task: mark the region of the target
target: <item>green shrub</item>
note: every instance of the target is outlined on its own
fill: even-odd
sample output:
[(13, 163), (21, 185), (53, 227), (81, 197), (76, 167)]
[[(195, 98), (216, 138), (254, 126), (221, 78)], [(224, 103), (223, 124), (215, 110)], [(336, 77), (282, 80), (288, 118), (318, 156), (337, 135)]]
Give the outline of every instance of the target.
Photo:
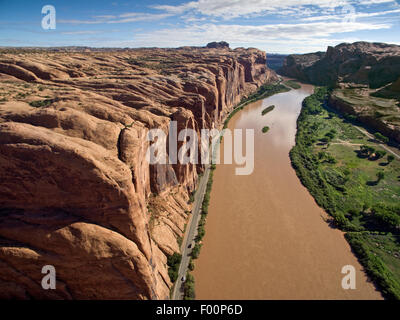
[(272, 105), (268, 107), (262, 111), (262, 114), (263, 116), (268, 113), (274, 110), (275, 106), (273, 105)]
[(171, 282), (173, 282), (174, 283), (177, 279), (180, 265), (182, 257), (181, 254), (177, 253), (172, 254), (174, 255), (168, 256), (167, 260), (168, 270), (168, 274), (170, 278)]
[(190, 194), (189, 198), (189, 202), (190, 204), (194, 202), (195, 200), (195, 191), (194, 191)]
[(267, 133), (270, 129), (268, 126), (264, 126), (266, 127), (263, 127), (262, 131), (263, 133)]
[(196, 268), (195, 267), (194, 263), (192, 259), (190, 259), (188, 267), (190, 271), (192, 271)]
[(359, 156), (362, 157), (369, 157), (376, 152), (376, 149), (373, 147), (365, 145), (363, 145), (360, 147)]
[(345, 234), (346, 239), (350, 244), (353, 250), (366, 270), (367, 274), (372, 278), (382, 292), (385, 297), (391, 299), (395, 299), (400, 300), (400, 284), (394, 280), (394, 276), (392, 272), (386, 267), (384, 263), (377, 255), (370, 251), (368, 247), (365, 243), (366, 239), (364, 233), (357, 233), (351, 232)]
[(389, 142), (389, 138), (385, 137), (385, 136), (378, 132), (374, 134), (375, 138), (380, 141), (387, 144)]
[(195, 281), (193, 276), (189, 273), (188, 273), (186, 277), (186, 280), (184, 286), (184, 300), (191, 300), (195, 299)]
[(41, 107), (47, 107), (51, 105), (54, 101), (51, 99), (45, 99), (47, 100), (33, 101), (29, 103), (32, 107), (38, 108)]
[[(386, 266), (384, 261), (374, 253), (369, 251), (363, 234), (367, 228), (374, 230), (398, 232), (400, 227), (400, 206), (395, 208), (382, 206), (375, 206), (371, 207), (370, 200), (361, 198), (350, 199), (351, 205), (345, 200), (346, 188), (347, 184), (357, 183), (353, 178), (348, 167), (342, 167), (322, 165), (322, 163), (331, 161), (329, 153), (322, 151), (315, 153), (314, 142), (319, 136), (319, 124), (315, 123), (320, 118), (315, 116), (325, 111), (323, 106), (326, 102), (326, 90), (317, 88), (314, 94), (304, 100), (302, 109), (297, 124), (296, 144), (290, 152), (292, 165), (301, 181), (307, 188), (318, 204), (329, 214), (333, 217), (335, 226), (346, 232), (346, 238), (370, 276), (381, 289), (386, 297), (400, 299), (400, 285), (395, 276)], [(365, 145), (360, 147), (358, 156), (364, 158), (384, 157), (384, 153), (376, 150), (372, 147)], [(332, 130), (322, 137), (329, 141), (335, 137), (336, 133)], [(376, 177), (380, 180), (384, 179), (384, 172), (380, 170)], [(334, 157), (331, 163), (337, 162)], [(372, 214), (368, 211), (370, 207)], [(363, 220), (362, 224), (358, 221)]]
[(377, 160), (383, 158), (387, 153), (388, 152), (381, 150), (379, 150), (375, 152), (375, 156), (374, 160)]
[(375, 206), (374, 206), (371, 211), (372, 211), (374, 219), (379, 223), (385, 227), (390, 228), (396, 229), (396, 228), (400, 227), (400, 206), (396, 207), (388, 206), (384, 204), (379, 204)]
[(295, 81), (291, 80), (287, 80), (289, 81), (284, 82), (284, 84), (294, 89), (300, 89), (301, 87), (301, 85)]
[(376, 174), (378, 181), (379, 182), (385, 178), (385, 173), (382, 171), (380, 171)]
[(201, 249), (202, 245), (198, 243), (196, 243), (191, 253), (191, 256), (193, 259), (197, 259), (199, 256)]

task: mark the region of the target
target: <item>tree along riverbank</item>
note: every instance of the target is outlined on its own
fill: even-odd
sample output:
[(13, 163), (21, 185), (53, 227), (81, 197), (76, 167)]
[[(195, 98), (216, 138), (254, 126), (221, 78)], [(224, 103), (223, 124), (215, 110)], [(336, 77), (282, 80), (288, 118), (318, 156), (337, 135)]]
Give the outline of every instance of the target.
[(375, 141), (364, 135), (348, 121), (327, 106), (328, 88), (317, 88), (314, 94), (305, 99), (297, 124), (296, 144), (290, 153), (292, 165), (301, 181), (321, 207), (333, 217), (331, 223), (346, 233), (345, 236), (367, 273), (387, 299), (400, 299), (400, 162), (389, 155), (382, 148), (379, 141)]
[[(189, 270), (193, 271), (195, 267), (194, 260), (199, 258), (202, 245), (202, 241), (206, 233), (205, 228), (210, 200), (210, 196), (212, 188), (214, 170), (216, 169), (216, 165), (212, 165), (210, 171), (208, 182), (202, 205), (201, 217), (198, 226), (197, 235), (195, 239), (195, 243), (191, 255), (191, 259), (189, 263)], [(248, 105), (252, 103), (279, 93), (290, 91), (291, 89), (279, 83), (275, 83), (273, 84), (265, 84), (258, 89), (258, 91), (250, 95), (239, 103), (227, 117), (224, 123), (224, 129), (226, 128), (231, 118), (238, 112), (244, 109)], [(193, 275), (188, 272), (184, 285), (184, 300), (190, 300), (195, 299), (195, 280)]]

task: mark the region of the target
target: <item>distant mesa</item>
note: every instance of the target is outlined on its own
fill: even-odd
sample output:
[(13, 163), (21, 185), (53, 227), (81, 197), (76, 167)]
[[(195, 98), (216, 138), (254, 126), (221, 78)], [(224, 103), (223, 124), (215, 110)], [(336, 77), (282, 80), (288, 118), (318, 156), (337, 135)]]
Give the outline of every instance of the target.
[(226, 41), (223, 41), (219, 42), (214, 42), (208, 43), (206, 47), (209, 48), (221, 49), (225, 49), (225, 48), (229, 49), (229, 43), (225, 42)]

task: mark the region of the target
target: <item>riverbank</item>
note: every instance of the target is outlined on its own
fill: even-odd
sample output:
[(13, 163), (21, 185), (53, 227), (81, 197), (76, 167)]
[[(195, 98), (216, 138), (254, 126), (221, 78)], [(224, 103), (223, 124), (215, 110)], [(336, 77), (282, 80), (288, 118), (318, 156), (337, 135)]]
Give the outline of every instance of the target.
[[(262, 299), (380, 299), (381, 295), (369, 281), (340, 230), (333, 229), (324, 221), (329, 217), (316, 203), (308, 191), (300, 182), (290, 163), (289, 152), (295, 144), (296, 122), (301, 110), (301, 103), (305, 98), (313, 93), (313, 86), (303, 84), (301, 89), (280, 93), (251, 104), (233, 116), (228, 125), (228, 129), (254, 129), (255, 150), (253, 174), (248, 176), (236, 176), (234, 165), (218, 165), (214, 173), (207, 226), (200, 257), (196, 262), (196, 267), (193, 273), (196, 279), (196, 299)], [(357, 290), (343, 290), (341, 283), (344, 276), (341, 272), (344, 265), (354, 265), (356, 272)], [(262, 111), (270, 105), (275, 105), (274, 110), (262, 117)], [(266, 134), (262, 133), (263, 126), (270, 126), (270, 131)]]
[[(208, 212), (213, 181), (213, 176), (216, 166), (212, 164), (210, 171), (206, 189), (202, 204), (200, 221), (198, 219), (198, 226), (194, 246), (190, 254), (191, 257), (188, 266), (190, 271), (195, 270), (195, 265), (194, 260), (199, 258), (200, 253), (202, 246), (202, 241), (206, 233), (205, 228)], [(244, 109), (248, 105), (257, 101), (278, 93), (290, 91), (291, 89), (279, 83), (272, 84), (266, 84), (260, 87), (257, 91), (241, 101), (226, 118), (223, 128), (227, 128), (230, 119), (238, 112)], [(195, 278), (188, 272), (183, 286), (184, 290), (184, 294), (183, 299), (188, 300), (195, 299)]]
[(371, 139), (327, 106), (327, 90), (319, 87), (314, 94), (304, 100), (302, 110), (297, 122), (296, 146), (290, 152), (292, 164), (303, 185), (307, 188), (317, 202), (332, 218), (331, 223), (346, 233), (345, 236), (357, 256), (371, 278), (386, 298), (400, 299), (400, 237), (399, 233), (400, 217), (399, 195), (400, 191), (400, 161), (386, 152), (379, 141)]

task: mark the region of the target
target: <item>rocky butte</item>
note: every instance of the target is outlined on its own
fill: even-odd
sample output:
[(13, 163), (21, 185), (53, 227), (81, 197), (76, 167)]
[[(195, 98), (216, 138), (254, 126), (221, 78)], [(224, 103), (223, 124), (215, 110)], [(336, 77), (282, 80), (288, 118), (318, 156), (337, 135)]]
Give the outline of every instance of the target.
[[(266, 54), (256, 49), (229, 49), (224, 45), (213, 45), (209, 48), (146, 49), (95, 49), (85, 48), (25, 49), (1, 49), (0, 61), (0, 298), (35, 299), (168, 299), (171, 285), (166, 266), (167, 256), (179, 251), (178, 238), (182, 237), (191, 207), (188, 203), (189, 195), (196, 187), (202, 167), (193, 165), (161, 165), (151, 166), (146, 162), (145, 155), (148, 146), (145, 137), (148, 130), (158, 128), (167, 131), (171, 121), (177, 121), (179, 128), (201, 129), (219, 126), (237, 103), (264, 83), (276, 79), (276, 75), (266, 67)], [(43, 290), (41, 286), (41, 268), (46, 265), (54, 265), (57, 273), (56, 290)]]

